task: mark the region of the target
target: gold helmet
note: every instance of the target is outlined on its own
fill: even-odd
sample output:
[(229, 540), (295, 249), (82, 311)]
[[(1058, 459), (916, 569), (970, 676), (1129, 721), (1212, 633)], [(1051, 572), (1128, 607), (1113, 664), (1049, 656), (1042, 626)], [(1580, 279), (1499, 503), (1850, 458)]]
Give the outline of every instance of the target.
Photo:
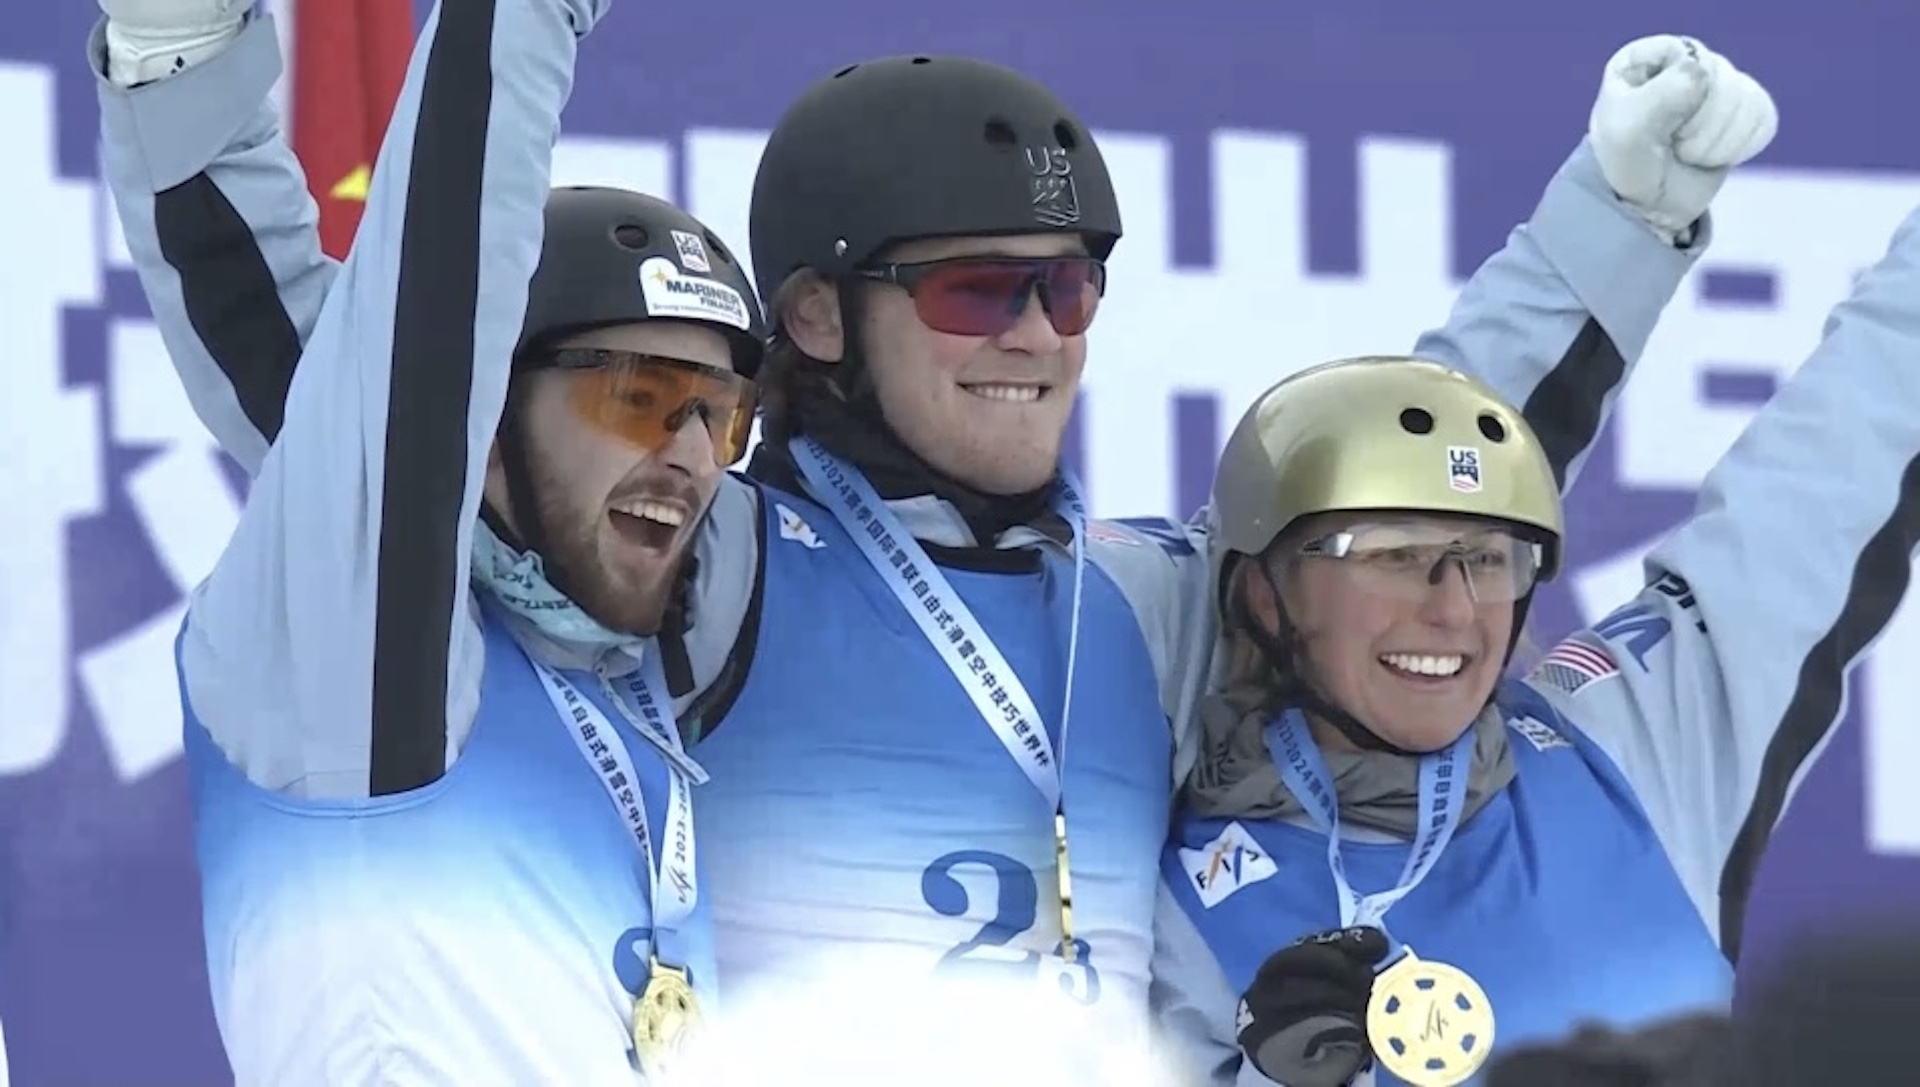
[(1563, 515), (1558, 482), (1537, 437), (1519, 414), (1479, 381), (1435, 362), (1401, 356), (1342, 359), (1305, 370), (1268, 389), (1247, 411), (1225, 445), (1212, 491), (1212, 574), (1218, 601), (1225, 604), (1223, 576), (1229, 554), (1257, 556), (1295, 522), (1312, 515), (1335, 512), (1400, 511), (1493, 518), (1535, 530), (1541, 535), (1540, 582), (1556, 575), (1562, 557)]

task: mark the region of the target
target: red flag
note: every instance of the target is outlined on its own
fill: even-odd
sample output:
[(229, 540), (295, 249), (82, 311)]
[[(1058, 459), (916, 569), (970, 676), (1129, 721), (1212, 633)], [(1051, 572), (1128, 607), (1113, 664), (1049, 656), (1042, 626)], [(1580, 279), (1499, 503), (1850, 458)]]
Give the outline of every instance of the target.
[(292, 142), (320, 211), (322, 249), (335, 258), (344, 258), (361, 217), (373, 163), (404, 79), (414, 39), (412, 0), (297, 0), (294, 15), (293, 115)]

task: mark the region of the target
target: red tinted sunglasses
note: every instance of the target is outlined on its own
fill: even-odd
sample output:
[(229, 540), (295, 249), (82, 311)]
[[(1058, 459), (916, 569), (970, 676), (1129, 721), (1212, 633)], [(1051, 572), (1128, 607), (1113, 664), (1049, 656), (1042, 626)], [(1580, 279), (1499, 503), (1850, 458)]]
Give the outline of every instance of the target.
[(900, 286), (912, 296), (919, 319), (933, 330), (955, 335), (998, 336), (1013, 327), (1022, 317), (1035, 293), (1053, 328), (1062, 336), (1081, 335), (1091, 325), (1106, 285), (1105, 263), (1088, 256), (1051, 258), (964, 257), (925, 262), (886, 264), (858, 270), (861, 277)]

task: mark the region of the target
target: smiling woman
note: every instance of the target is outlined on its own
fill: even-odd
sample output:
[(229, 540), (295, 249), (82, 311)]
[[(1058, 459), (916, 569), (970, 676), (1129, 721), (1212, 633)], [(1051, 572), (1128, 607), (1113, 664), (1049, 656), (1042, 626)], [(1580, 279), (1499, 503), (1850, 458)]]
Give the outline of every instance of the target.
[(1239, 590), (1264, 637), (1281, 638), (1289, 623), (1299, 656), (1310, 667), (1309, 691), (1317, 685), (1330, 707), (1348, 707), (1348, 713), (1309, 714), (1317, 743), (1359, 749), (1367, 741), (1349, 736), (1348, 719), (1363, 720), (1372, 736), (1409, 752), (1437, 749), (1453, 739), (1459, 722), (1469, 720), (1486, 704), (1507, 661), (1517, 619), (1515, 603), (1530, 596), (1541, 570), (1539, 530), (1469, 518), (1356, 514), (1314, 518), (1267, 549), (1256, 562), (1241, 565)]
[(1249, 679), (1273, 705), (1302, 709), (1315, 742), (1349, 750), (1432, 752), (1451, 744), (1487, 706), (1513, 649), (1535, 586), (1557, 572), (1562, 516), (1555, 477), (1537, 440), (1496, 397), (1467, 379), (1432, 363), (1386, 359), (1331, 364), (1282, 383), (1256, 404), (1224, 452), (1216, 499), (1223, 549), (1214, 562), (1228, 636), (1253, 646)]
[[(1536, 587), (1559, 570), (1563, 531), (1559, 482), (1537, 435), (1491, 388), (1438, 364), (1404, 357), (1332, 362), (1280, 383), (1255, 402), (1226, 444), (1214, 490), (1212, 562), (1224, 630), (1245, 645), (1237, 685), (1203, 701), (1200, 762), (1184, 793), (1163, 867), (1174, 889), (1162, 920), (1169, 957), (1190, 938), (1210, 950), (1232, 981), (1207, 998), (1212, 1043), (1242, 1051), (1269, 1080), (1305, 1087), (1333, 1087), (1374, 1062), (1383, 1082), (1445, 1087), (1467, 1080), (1503, 1039), (1555, 1033), (1584, 1018), (1685, 1009), (1723, 999), (1729, 976), (1675, 869), (1611, 763), (1579, 759), (1581, 740), (1538, 695), (1500, 684)], [(1554, 935), (1607, 923), (1619, 934), (1606, 945), (1641, 947), (1634, 986), (1568, 985), (1545, 992), (1536, 956), (1551, 953), (1561, 973), (1609, 979), (1619, 954), (1609, 949), (1584, 958)], [(1630, 903), (1628, 920), (1584, 915), (1602, 901)], [(1220, 878), (1212, 858), (1253, 856)], [(1608, 856), (1606, 866), (1540, 859)], [(1296, 876), (1323, 864), (1332, 884)], [(1172, 992), (1203, 984), (1169, 979)]]

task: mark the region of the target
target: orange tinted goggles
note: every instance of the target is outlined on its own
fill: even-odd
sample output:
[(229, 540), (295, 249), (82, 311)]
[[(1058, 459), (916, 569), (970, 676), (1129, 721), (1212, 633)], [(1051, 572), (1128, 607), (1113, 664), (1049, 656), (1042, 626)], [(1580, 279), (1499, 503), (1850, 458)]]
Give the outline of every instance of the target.
[(730, 467), (745, 453), (756, 405), (754, 383), (731, 370), (678, 359), (620, 350), (576, 348), (557, 351), (550, 356), (550, 365), (570, 371), (569, 399), (575, 413), (592, 427), (652, 453), (666, 446), (694, 414), (700, 416), (710, 437), (717, 465)]

